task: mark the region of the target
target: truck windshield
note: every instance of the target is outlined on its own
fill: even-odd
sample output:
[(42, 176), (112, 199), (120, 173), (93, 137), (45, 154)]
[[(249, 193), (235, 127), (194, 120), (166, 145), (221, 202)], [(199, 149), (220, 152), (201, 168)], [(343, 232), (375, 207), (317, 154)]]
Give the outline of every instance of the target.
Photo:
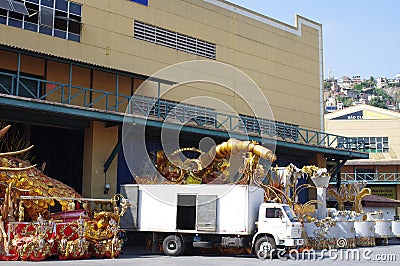
[(291, 222), (297, 222), (298, 220), (298, 219), (292, 210), (289, 206), (283, 206), (283, 208), (287, 216)]

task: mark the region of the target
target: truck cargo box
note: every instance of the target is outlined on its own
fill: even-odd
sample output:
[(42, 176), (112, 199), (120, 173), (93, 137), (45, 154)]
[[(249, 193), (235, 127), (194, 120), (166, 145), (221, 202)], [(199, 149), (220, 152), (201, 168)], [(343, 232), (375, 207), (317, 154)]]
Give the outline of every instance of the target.
[(121, 186), (121, 194), (128, 198), (131, 205), (126, 214), (121, 219), (120, 224), (121, 228), (130, 231), (163, 232), (180, 232), (237, 235), (247, 235), (252, 234), (256, 230), (255, 223), (258, 217), (258, 209), (264, 198), (264, 190), (258, 187), (245, 185), (154, 185), (142, 185), (130, 184)]

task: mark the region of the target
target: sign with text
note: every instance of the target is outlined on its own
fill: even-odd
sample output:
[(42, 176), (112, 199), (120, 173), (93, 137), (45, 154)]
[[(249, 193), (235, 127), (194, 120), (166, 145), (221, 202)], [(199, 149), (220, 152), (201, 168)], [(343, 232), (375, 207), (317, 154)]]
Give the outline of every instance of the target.
[(393, 117), (391, 116), (375, 112), (373, 112), (366, 110), (360, 110), (355, 112), (336, 117), (331, 120), (378, 120), (389, 119), (393, 119)]
[(148, 0), (132, 0), (130, 1), (134, 2), (144, 5), (148, 6)]
[(397, 191), (395, 186), (383, 186), (379, 187), (371, 187), (372, 194), (383, 197), (387, 198), (396, 199), (397, 197), (396, 193)]

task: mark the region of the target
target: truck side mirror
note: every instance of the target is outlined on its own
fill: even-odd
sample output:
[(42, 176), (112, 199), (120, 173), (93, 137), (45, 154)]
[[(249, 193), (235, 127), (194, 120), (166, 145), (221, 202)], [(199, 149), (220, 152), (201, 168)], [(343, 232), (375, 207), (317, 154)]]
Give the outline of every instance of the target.
[(286, 221), (285, 217), (282, 212), (279, 212), (279, 218), (281, 219), (282, 223), (286, 223)]

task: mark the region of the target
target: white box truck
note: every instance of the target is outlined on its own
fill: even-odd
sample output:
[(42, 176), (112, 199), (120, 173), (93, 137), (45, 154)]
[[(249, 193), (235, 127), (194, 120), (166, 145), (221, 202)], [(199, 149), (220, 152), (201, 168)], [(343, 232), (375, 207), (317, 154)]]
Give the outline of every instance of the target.
[(121, 194), (127, 198), (131, 205), (126, 213), (121, 219), (120, 223), (121, 229), (129, 231), (153, 232), (153, 243), (162, 243), (164, 253), (170, 256), (177, 256), (183, 254), (188, 245), (197, 248), (211, 248), (218, 244), (224, 247), (251, 247), (256, 254), (263, 257), (272, 257), (278, 248), (295, 248), (303, 245), (302, 232), (302, 227), (288, 205), (275, 203), (264, 203), (264, 190), (260, 187), (245, 185), (145, 185), (128, 184), (121, 186)]

